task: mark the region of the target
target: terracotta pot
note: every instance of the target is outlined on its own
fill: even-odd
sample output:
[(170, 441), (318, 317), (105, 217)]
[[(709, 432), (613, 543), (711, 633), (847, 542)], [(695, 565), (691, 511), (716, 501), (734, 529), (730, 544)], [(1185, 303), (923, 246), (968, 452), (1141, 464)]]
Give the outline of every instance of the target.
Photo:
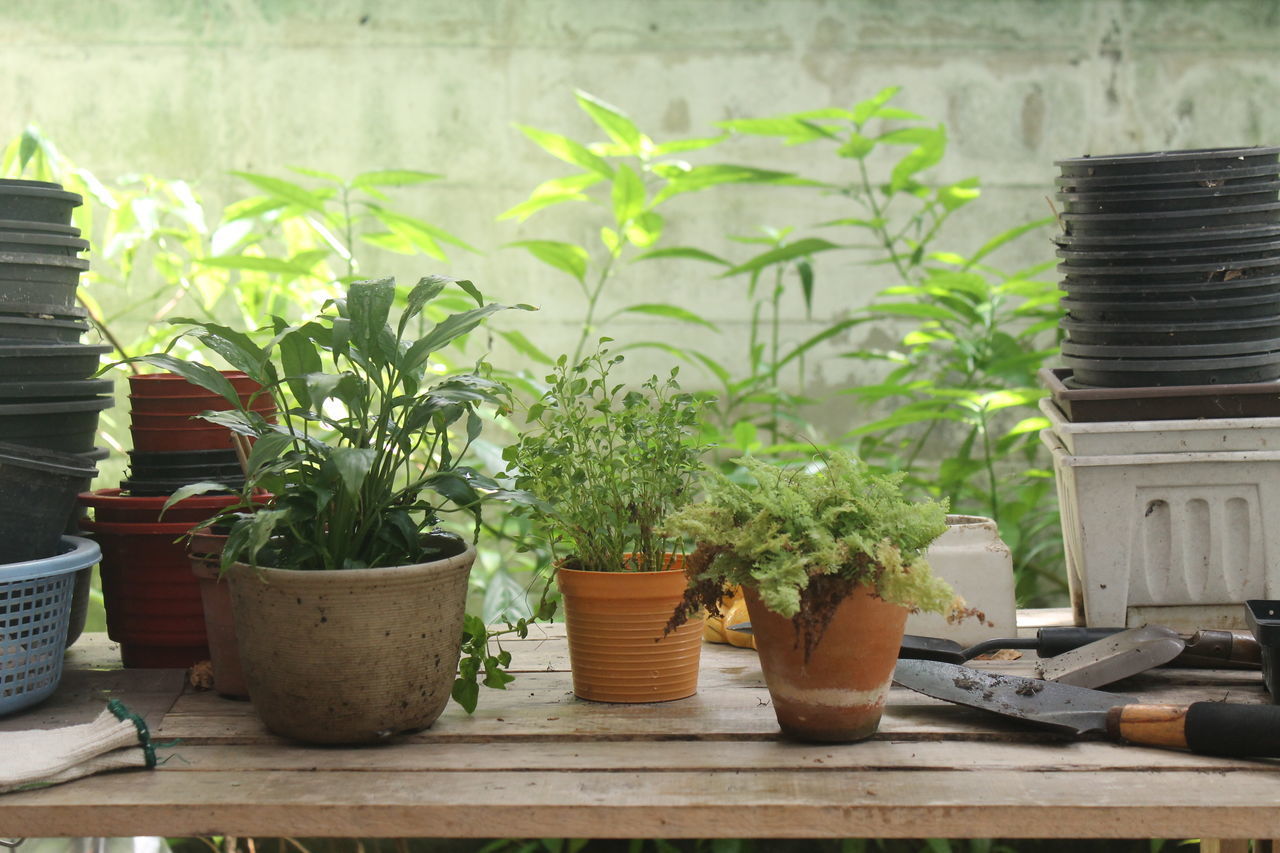
[[(184, 430), (188, 429), (199, 430), (214, 428), (227, 432), (226, 428), (209, 422), (200, 418), (199, 414), (208, 410), (220, 410), (215, 407), (204, 406), (194, 411), (178, 412), (146, 412), (135, 410), (130, 413), (131, 423), (131, 430), (143, 429), (148, 430)], [(269, 399), (265, 401), (256, 401), (250, 409), (271, 421), (276, 411), (274, 402)]]
[(477, 552), (470, 546), (458, 556), (423, 564), (385, 568), (324, 571), (281, 570), (234, 563), (227, 571), (239, 650), (248, 689), (257, 713), (272, 732), (311, 743), (348, 744), (383, 741), (397, 734), (425, 729), (437, 719), (449, 699), (459, 660), (468, 576)]
[(765, 608), (753, 587), (744, 589), (762, 669), (783, 734), (805, 741), (850, 742), (866, 739), (876, 732), (891, 682), (908, 612), (907, 608), (888, 603), (874, 596), (869, 587), (859, 586), (838, 605), (830, 622), (808, 661), (804, 659), (804, 646), (792, 620)]
[(83, 521), (82, 528), (100, 544), (102, 551), (100, 568), (108, 637), (119, 643), (124, 667), (186, 667), (209, 658), (199, 585), (190, 570), (184, 542), (179, 538), (188, 532), (193, 523), (141, 524)]
[(135, 450), (150, 452), (189, 451), (206, 450), (220, 450), (233, 447), (232, 434), (227, 428), (204, 421), (191, 421), (202, 426), (166, 428), (156, 428), (131, 426), (130, 430)]
[(213, 670), (214, 688), (221, 695), (233, 698), (247, 699), (249, 695), (239, 655), (232, 611), (229, 584), (220, 578), (220, 559), (228, 536), (204, 530), (192, 535), (186, 545), (192, 571), (199, 583), (207, 638)]
[(624, 703), (672, 701), (696, 694), (703, 626), (703, 618), (689, 619), (683, 626), (664, 637), (663, 630), (684, 593), (687, 580), (683, 569), (648, 572), (603, 572), (559, 569), (555, 577), (563, 597), (574, 692), (578, 698), (595, 701)]

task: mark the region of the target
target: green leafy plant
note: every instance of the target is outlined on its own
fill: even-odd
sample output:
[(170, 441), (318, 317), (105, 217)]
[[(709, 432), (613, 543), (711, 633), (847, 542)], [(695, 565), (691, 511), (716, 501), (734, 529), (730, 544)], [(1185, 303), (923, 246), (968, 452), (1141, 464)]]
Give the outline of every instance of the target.
[[(546, 209), (571, 203), (588, 204), (605, 212), (596, 243), (586, 244), (550, 239), (522, 239), (508, 244), (526, 250), (532, 257), (570, 276), (577, 283), (584, 301), (581, 331), (569, 361), (579, 362), (588, 343), (611, 320), (624, 315), (653, 316), (714, 330), (715, 325), (692, 311), (670, 303), (649, 302), (627, 305), (603, 314), (601, 299), (625, 262), (642, 258), (702, 256), (699, 249), (681, 249), (668, 252), (658, 248), (667, 220), (659, 208), (674, 197), (726, 184), (790, 184), (798, 181), (789, 173), (738, 165), (714, 164), (693, 165), (684, 158), (686, 154), (718, 145), (727, 135), (656, 142), (623, 111), (586, 92), (577, 91), (577, 104), (607, 137), (607, 141), (583, 143), (560, 134), (527, 126), (518, 126), (527, 137), (551, 155), (582, 170), (571, 175), (546, 181), (535, 188), (527, 199), (498, 217), (522, 222)], [(506, 333), (508, 342), (547, 366), (553, 360), (523, 335)], [(666, 348), (670, 345), (662, 342), (628, 342)]]
[(679, 553), (681, 542), (662, 532), (661, 523), (668, 514), (691, 499), (693, 484), (702, 467), (701, 454), (705, 448), (694, 441), (700, 407), (691, 395), (680, 392), (675, 368), (664, 381), (653, 375), (637, 390), (612, 382), (609, 373), (624, 359), (602, 347), (575, 364), (562, 355), (547, 378), (548, 390), (528, 409), (526, 428), (505, 454), (517, 487), (537, 495), (543, 503), (531, 508), (554, 554), (560, 546), (569, 550), (554, 560), (557, 567), (594, 571), (632, 571), (664, 568), (669, 553)]
[(753, 458), (738, 459), (752, 482), (743, 484), (714, 471), (706, 479), (706, 497), (673, 513), (664, 527), (669, 534), (685, 537), (697, 544), (685, 563), (693, 581), (671, 625), (675, 626), (700, 605), (715, 611), (717, 604), (735, 585), (755, 587), (765, 605), (780, 615), (795, 619), (809, 653), (837, 605), (857, 584), (869, 585), (886, 601), (927, 611), (944, 612), (959, 606), (950, 585), (932, 575), (923, 551), (946, 529), (946, 505), (933, 501), (909, 502), (900, 491), (902, 476), (878, 474), (850, 453), (832, 452), (816, 470), (781, 468)]
[[(1042, 394), (1035, 372), (1057, 353), (1058, 290), (1037, 276), (1054, 265), (1052, 260), (1011, 272), (991, 265), (992, 254), (1051, 222), (1046, 219), (1004, 230), (970, 254), (939, 250), (934, 244), (947, 220), (980, 197), (976, 178), (932, 186), (921, 175), (945, 158), (947, 129), (891, 104), (899, 89), (893, 86), (849, 109), (830, 109), (721, 123), (737, 133), (777, 137), (790, 145), (819, 144), (850, 165), (854, 176), (846, 182), (812, 183), (821, 192), (847, 200), (856, 214), (820, 223), (819, 231), (832, 237), (798, 235), (773, 245), (729, 271), (753, 277), (772, 272), (776, 294), (786, 274), (809, 300), (815, 285), (814, 254), (857, 250), (866, 263), (891, 277), (873, 304), (829, 328), (833, 334), (856, 324), (873, 322), (885, 329), (910, 324), (894, 349), (856, 349), (841, 356), (886, 365), (889, 374), (880, 381), (857, 386), (847, 391), (869, 405), (894, 405), (891, 413), (844, 434), (841, 443), (856, 443), (859, 455), (883, 469), (905, 472), (910, 488), (948, 499), (956, 511), (993, 517), (1014, 553), (1021, 599), (1036, 600), (1063, 588), (1052, 484), (1036, 434), (1048, 424), (1033, 408)], [(797, 360), (795, 355), (764, 347), (766, 374)], [(887, 168), (887, 181), (873, 177)]]

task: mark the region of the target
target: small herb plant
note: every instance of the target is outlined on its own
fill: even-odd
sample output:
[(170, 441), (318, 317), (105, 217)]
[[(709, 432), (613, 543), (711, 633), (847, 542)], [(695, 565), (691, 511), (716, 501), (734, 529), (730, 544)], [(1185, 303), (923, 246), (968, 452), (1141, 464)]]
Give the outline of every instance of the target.
[(692, 583), (671, 624), (675, 628), (700, 604), (712, 611), (734, 585), (754, 587), (765, 605), (780, 615), (793, 618), (804, 640), (807, 658), (840, 601), (858, 584), (870, 585), (881, 599), (915, 609), (937, 612), (959, 609), (960, 603), (947, 583), (933, 576), (923, 550), (946, 529), (946, 506), (934, 501), (909, 502), (900, 491), (902, 476), (877, 474), (851, 454), (833, 451), (817, 469), (783, 469), (751, 457), (738, 459), (753, 482), (740, 484), (715, 471), (707, 476), (705, 498), (676, 512), (665, 524), (665, 533), (690, 539), (697, 545), (685, 562)]
[(675, 368), (664, 381), (653, 375), (640, 389), (628, 390), (610, 380), (610, 373), (624, 358), (601, 348), (575, 364), (562, 355), (546, 378), (547, 390), (528, 410), (526, 432), (503, 453), (518, 488), (536, 495), (542, 502), (533, 510), (551, 546), (556, 567), (594, 571), (659, 570), (666, 565), (666, 554), (680, 551), (680, 540), (661, 532), (664, 517), (690, 500), (694, 482), (702, 469), (701, 454), (706, 449), (695, 441), (700, 406), (691, 394), (680, 392)]

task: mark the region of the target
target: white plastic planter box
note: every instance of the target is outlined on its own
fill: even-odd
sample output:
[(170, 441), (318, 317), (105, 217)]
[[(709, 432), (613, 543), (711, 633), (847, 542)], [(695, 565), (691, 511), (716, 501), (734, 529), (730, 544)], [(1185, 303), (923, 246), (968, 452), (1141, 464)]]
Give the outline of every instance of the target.
[(1093, 422), (1072, 423), (1050, 397), (1040, 400), (1040, 410), (1049, 419), (1053, 431), (1068, 453), (1078, 455), (1201, 452), (1280, 450), (1280, 418), (1242, 418)]
[(1245, 626), (1243, 602), (1251, 598), (1280, 598), (1280, 450), (1072, 455), (1051, 430), (1040, 434), (1053, 456), (1073, 605), (1089, 626), (1120, 626), (1156, 622), (1180, 629)]
[(997, 525), (989, 518), (948, 514), (946, 531), (928, 547), (926, 556), (934, 573), (948, 581), (969, 607), (982, 611), (985, 618), (968, 617), (952, 625), (942, 614), (916, 613), (907, 618), (906, 633), (924, 636), (948, 638), (967, 646), (992, 638), (1017, 636), (1016, 611), (1012, 556), (1007, 545), (1000, 540)]

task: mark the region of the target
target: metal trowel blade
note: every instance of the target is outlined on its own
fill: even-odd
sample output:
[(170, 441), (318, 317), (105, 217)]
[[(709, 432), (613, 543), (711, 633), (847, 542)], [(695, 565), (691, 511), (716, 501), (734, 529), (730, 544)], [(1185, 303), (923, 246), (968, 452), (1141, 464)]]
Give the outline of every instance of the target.
[(1185, 648), (1185, 639), (1167, 626), (1145, 625), (1129, 629), (1054, 657), (1038, 661), (1038, 672), (1043, 679), (1069, 685), (1091, 688), (1103, 686), (1168, 663), (1178, 656)]

